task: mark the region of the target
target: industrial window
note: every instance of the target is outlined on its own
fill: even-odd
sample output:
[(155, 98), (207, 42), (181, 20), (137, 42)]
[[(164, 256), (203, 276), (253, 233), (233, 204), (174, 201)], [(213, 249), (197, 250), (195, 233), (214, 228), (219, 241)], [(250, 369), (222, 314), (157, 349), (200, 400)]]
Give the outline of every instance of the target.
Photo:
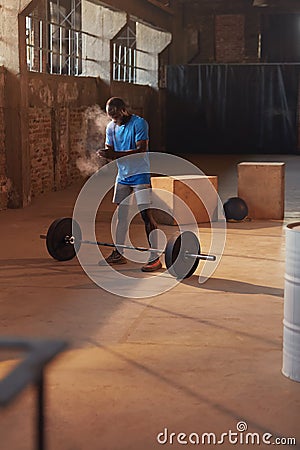
[(82, 42), (81, 19), (81, 0), (46, 0), (41, 4), (26, 17), (26, 48), (27, 66), (29, 71), (46, 72), (53, 74), (80, 75), (82, 71)]
[(112, 52), (113, 80), (120, 81), (124, 81), (132, 83), (136, 83), (137, 73), (137, 60), (136, 37), (136, 22), (130, 21), (117, 35), (112, 42)]

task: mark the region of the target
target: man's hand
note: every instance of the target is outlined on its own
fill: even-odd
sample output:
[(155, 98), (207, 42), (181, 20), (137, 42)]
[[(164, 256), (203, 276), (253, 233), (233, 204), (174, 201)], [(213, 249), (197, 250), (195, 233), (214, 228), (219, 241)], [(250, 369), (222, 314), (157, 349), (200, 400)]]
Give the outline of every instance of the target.
[(109, 148), (101, 148), (96, 151), (97, 156), (99, 157), (103, 157), (111, 160), (115, 158), (114, 151), (111, 147)]
[(101, 148), (96, 151), (96, 155), (99, 157), (106, 157), (107, 153), (107, 149), (103, 148)]

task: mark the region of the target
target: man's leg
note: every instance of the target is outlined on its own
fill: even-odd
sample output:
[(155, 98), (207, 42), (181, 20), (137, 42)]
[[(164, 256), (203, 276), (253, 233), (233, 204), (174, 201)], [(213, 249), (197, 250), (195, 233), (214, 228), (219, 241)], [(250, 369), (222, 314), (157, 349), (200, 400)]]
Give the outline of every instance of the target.
[[(153, 217), (151, 207), (151, 196), (152, 192), (151, 188), (151, 184), (145, 184), (143, 185), (137, 185), (133, 187), (133, 189), (138, 207), (141, 215), (144, 222), (146, 234), (150, 247), (154, 248), (158, 248), (158, 241), (156, 232), (150, 237), (151, 232), (156, 230), (157, 226), (156, 222)], [(142, 267), (142, 271), (151, 272), (160, 269), (162, 266), (160, 261), (157, 252), (151, 252), (150, 258), (148, 263)]]
[(151, 209), (146, 205), (139, 205), (139, 207), (140, 213), (144, 222), (146, 234), (150, 247), (155, 247), (154, 243), (153, 241), (151, 246), (150, 237), (150, 234), (152, 231), (157, 229), (157, 225), (153, 217)]
[[(113, 198), (113, 203), (117, 203), (117, 212), (116, 235), (115, 240), (117, 244), (124, 244), (128, 230), (128, 216), (129, 206), (126, 202), (126, 198), (129, 196), (132, 191), (131, 187), (129, 186), (117, 183), (115, 186)], [(124, 249), (120, 248), (115, 248), (110, 255), (106, 258), (106, 262), (110, 264), (125, 264), (127, 261), (123, 255)], [(100, 266), (103, 261), (99, 261)]]
[[(148, 205), (139, 205), (140, 213), (144, 222), (145, 228), (146, 233), (150, 248), (158, 248), (158, 241), (157, 237), (154, 232), (150, 241), (150, 236), (151, 232), (157, 229), (157, 225), (153, 217), (151, 209)], [(149, 262), (142, 267), (142, 271), (147, 272), (151, 272), (160, 269), (162, 265), (159, 259), (159, 255), (155, 252), (151, 252), (150, 259), (149, 257)]]
[[(128, 231), (128, 225), (127, 223), (129, 206), (122, 204), (117, 206), (117, 222), (116, 227), (115, 244), (123, 244), (125, 243), (126, 235)], [(115, 249), (112, 252), (106, 259), (106, 262), (110, 264), (125, 264), (127, 261), (125, 257), (123, 256), (124, 250), (121, 246), (121, 248), (116, 245)]]
[[(119, 204), (117, 208), (117, 216), (116, 237), (116, 243), (124, 245), (126, 240), (126, 238), (128, 231), (128, 221), (129, 205), (125, 204)], [(117, 248), (118, 252), (121, 254), (125, 253), (123, 248)]]

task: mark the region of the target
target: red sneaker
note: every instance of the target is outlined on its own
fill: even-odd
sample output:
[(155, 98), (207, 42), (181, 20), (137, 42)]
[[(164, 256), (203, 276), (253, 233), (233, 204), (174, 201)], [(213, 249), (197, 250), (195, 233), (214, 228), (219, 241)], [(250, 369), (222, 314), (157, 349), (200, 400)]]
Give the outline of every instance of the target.
[[(126, 258), (115, 249), (109, 256), (105, 259), (107, 263), (111, 265), (120, 264), (126, 264), (127, 262)], [(103, 265), (103, 260), (98, 261), (98, 265)]]
[(140, 269), (144, 272), (152, 272), (158, 270), (162, 268), (162, 265), (159, 259), (155, 259), (157, 260), (150, 261)]

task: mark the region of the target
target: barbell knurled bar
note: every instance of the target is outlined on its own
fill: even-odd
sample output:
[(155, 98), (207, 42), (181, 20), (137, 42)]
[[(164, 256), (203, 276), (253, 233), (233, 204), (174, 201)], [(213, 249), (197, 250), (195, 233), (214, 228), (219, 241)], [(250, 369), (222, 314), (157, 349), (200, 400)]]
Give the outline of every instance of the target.
[[(146, 251), (155, 252), (160, 254), (164, 254), (165, 250), (150, 247), (150, 248), (136, 246), (132, 246), (123, 244), (116, 244), (97, 241), (84, 240), (80, 240), (79, 243), (82, 244), (87, 244), (91, 245), (104, 246), (108, 247), (130, 249), (140, 251)], [(184, 257), (188, 257), (197, 258), (200, 260), (216, 261), (216, 256), (214, 255), (205, 254), (201, 253), (202, 254), (197, 254), (189, 253), (188, 251), (184, 251)], [(76, 240), (75, 236), (66, 236), (65, 242), (75, 246)], [(42, 239), (47, 239), (47, 235), (41, 234), (40, 237)]]
[[(205, 254), (201, 253), (200, 243), (197, 236), (192, 231), (184, 231), (174, 236), (168, 240), (165, 250), (154, 248), (138, 247), (122, 244), (118, 244), (87, 240), (83, 240), (79, 224), (72, 218), (65, 217), (55, 220), (50, 226), (46, 235), (41, 233), (40, 239), (46, 239), (46, 243), (49, 254), (55, 259), (61, 261), (66, 261), (75, 257), (80, 248), (81, 244), (87, 244), (117, 248), (121, 248), (142, 251), (148, 251), (160, 254), (165, 254), (165, 258), (166, 266), (174, 276), (181, 279), (186, 278), (192, 275), (196, 269), (200, 260), (215, 261), (216, 255)], [(186, 260), (193, 259), (192, 266)]]
[[(136, 246), (132, 246), (123, 244), (117, 244), (86, 240), (81, 240), (80, 243), (82, 244), (86, 244), (102, 246), (128, 249), (137, 250), (143, 252), (148, 251), (163, 254), (165, 253), (165, 248), (164, 250), (150, 247), (150, 248)], [(184, 257), (190, 257), (197, 258), (200, 260), (204, 260), (215, 261), (216, 259), (217, 258), (213, 255), (202, 254), (194, 254), (190, 253), (186, 251), (185, 250)], [(70, 236), (72, 237), (68, 238), (70, 244), (74, 245), (76, 243), (76, 239), (74, 236)]]

